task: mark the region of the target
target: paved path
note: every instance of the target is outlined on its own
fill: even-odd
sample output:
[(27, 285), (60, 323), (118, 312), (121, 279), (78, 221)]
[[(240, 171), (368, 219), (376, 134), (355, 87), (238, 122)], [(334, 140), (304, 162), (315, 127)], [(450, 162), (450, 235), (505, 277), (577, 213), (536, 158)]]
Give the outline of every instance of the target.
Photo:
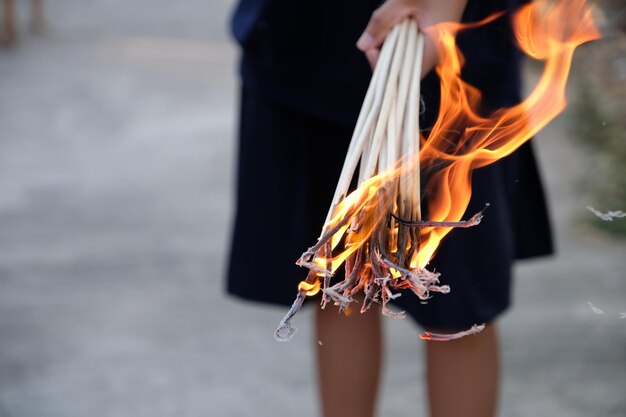
[[(51, 27), (43, 39), (24, 38), (18, 50), (0, 53), (0, 417), (237, 417), (318, 416), (312, 382), (310, 310), (296, 319), (301, 330), (291, 344), (274, 343), (271, 332), (285, 310), (244, 304), (223, 298), (221, 279), (232, 205), (236, 52), (224, 32), (229, 2), (120, 1), (94, 2), (59, 0), (49, 3)], [(612, 241), (585, 226), (587, 201), (576, 190), (576, 182), (590, 166), (568, 140), (566, 116), (547, 129), (538, 142), (556, 216), (559, 258), (524, 264), (518, 270), (515, 307), (502, 322), (505, 372), (501, 416), (623, 417), (626, 413), (626, 322), (617, 316), (626, 310), (625, 243)], [(380, 416), (393, 417), (423, 415), (421, 351), (423, 346), (410, 322), (387, 320), (388, 358)], [(588, 302), (605, 311), (603, 315), (593, 314)]]

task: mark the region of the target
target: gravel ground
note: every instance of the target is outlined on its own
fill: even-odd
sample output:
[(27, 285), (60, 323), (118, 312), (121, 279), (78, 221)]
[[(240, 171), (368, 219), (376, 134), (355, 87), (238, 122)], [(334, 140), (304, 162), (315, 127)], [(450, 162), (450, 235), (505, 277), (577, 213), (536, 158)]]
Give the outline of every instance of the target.
[[(0, 417), (171, 417), (316, 416), (310, 320), (311, 310), (296, 319), (301, 330), (290, 344), (276, 344), (271, 335), (285, 309), (244, 304), (224, 297), (222, 274), (232, 212), (232, 201), (236, 91), (236, 50), (225, 33), (229, 1), (202, 2), (57, 0), (48, 4), (49, 28), (41, 39), (24, 34), (17, 49), (0, 52)], [(625, 242), (612, 240), (584, 226), (589, 202), (577, 193), (577, 182), (592, 166), (568, 137), (567, 113), (543, 131), (537, 142), (555, 219), (559, 256), (518, 265), (514, 307), (501, 323), (505, 365), (501, 416), (625, 417), (626, 413), (626, 320), (618, 317), (626, 311)], [(379, 415), (395, 417), (424, 415), (421, 355), (423, 345), (410, 321), (385, 320), (388, 357)], [(604, 311), (596, 315), (588, 303)]]

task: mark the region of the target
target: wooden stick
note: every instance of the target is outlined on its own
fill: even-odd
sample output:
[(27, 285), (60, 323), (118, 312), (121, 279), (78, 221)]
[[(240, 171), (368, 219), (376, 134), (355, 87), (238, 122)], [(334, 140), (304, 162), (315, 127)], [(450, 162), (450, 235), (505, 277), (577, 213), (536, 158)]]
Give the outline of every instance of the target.
[(387, 133), (387, 154), (388, 160), (386, 164), (387, 170), (396, 164), (401, 154), (401, 143), (402, 127), (409, 90), (410, 74), (414, 58), (417, 26), (414, 20), (406, 19), (407, 29), (405, 34), (406, 38), (406, 45), (402, 55), (402, 61), (397, 83), (397, 95), (393, 103), (389, 118)]
[[(392, 54), (399, 32), (399, 27), (395, 26), (391, 31), (384, 44), (366, 96), (371, 96), (372, 104), (362, 108), (357, 123), (360, 129), (355, 129), (336, 189), (325, 223), (329, 221), (336, 205), (342, 197), (345, 197), (349, 188), (355, 170), (362, 153), (367, 134), (376, 120), (383, 99), (385, 82), (387, 78), (391, 62)], [(364, 120), (360, 126), (359, 120)]]
[(411, 186), (410, 198), (411, 220), (421, 220), (421, 214), (420, 164), (419, 155), (420, 148), (419, 115), (420, 88), (424, 47), (424, 38), (422, 34), (417, 31), (417, 49), (414, 60), (409, 97), (409, 104), (408, 108), (409, 114), (408, 124), (406, 122), (408, 143), (408, 161), (411, 172), (411, 179), (409, 183)]
[(416, 51), (417, 29), (416, 21), (410, 20), (406, 50), (403, 63), (402, 70), (399, 77), (398, 94), (396, 113), (397, 128), (396, 137), (398, 138), (397, 147), (395, 154), (396, 159), (392, 162), (395, 163), (400, 156), (402, 151), (400, 138), (403, 132), (402, 128), (404, 120), (405, 112), (409, 90), (410, 79)]
[(397, 92), (397, 78), (399, 73), (401, 61), (406, 42), (406, 34), (408, 30), (408, 21), (405, 20), (394, 28), (399, 30), (401, 34), (398, 44), (396, 46), (396, 52), (393, 56), (388, 78), (385, 87), (385, 92), (379, 116), (376, 125), (372, 142), (372, 150), (366, 163), (366, 167), (364, 175), (366, 179), (374, 175), (380, 147), (386, 132), (386, 127), (391, 107)]
[[(416, 21), (409, 21), (409, 39), (407, 43), (411, 49), (404, 54), (403, 70), (400, 75), (399, 83), (402, 87), (399, 93), (403, 95), (406, 103), (403, 107), (403, 121), (399, 144), (402, 157), (400, 174), (396, 199), (397, 203), (397, 212), (404, 218), (414, 220), (421, 217), (420, 202), (419, 169), (419, 87), (421, 75), (421, 63), (423, 52), (423, 44), (420, 40), (420, 35)], [(400, 265), (409, 267), (412, 256), (418, 248), (418, 242), (419, 231), (410, 228), (399, 222), (398, 227), (396, 261)], [(401, 106), (397, 106), (399, 112)]]

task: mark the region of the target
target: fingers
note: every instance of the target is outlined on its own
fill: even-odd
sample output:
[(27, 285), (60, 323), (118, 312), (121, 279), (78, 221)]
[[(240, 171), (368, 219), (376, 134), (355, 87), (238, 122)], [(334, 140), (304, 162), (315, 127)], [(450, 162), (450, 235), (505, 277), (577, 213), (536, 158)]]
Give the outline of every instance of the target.
[[(382, 43), (392, 27), (407, 17), (415, 19), (419, 24), (420, 28), (425, 29), (442, 22), (459, 22), (468, 0), (386, 0), (373, 14), (365, 30), (357, 42), (356, 47), (364, 52), (372, 68), (376, 65)], [(425, 74), (433, 68), (437, 61), (437, 53), (432, 36), (425, 30), (426, 42), (422, 73)]]
[(367, 50), (366, 49), (365, 54), (367, 59), (372, 69), (376, 66), (380, 53), (380, 49), (378, 48), (372, 48)]
[(374, 12), (365, 30), (357, 42), (356, 47), (364, 52), (371, 67), (374, 68), (380, 54), (380, 49), (385, 38), (394, 25), (400, 22), (405, 18), (416, 14), (416, 9), (405, 4), (402, 0), (396, 1), (387, 1)]
[(390, 2), (386, 2), (374, 12), (365, 30), (357, 42), (357, 47), (364, 52), (374, 48), (379, 49), (388, 33), (394, 25), (410, 14), (407, 9), (398, 7)]

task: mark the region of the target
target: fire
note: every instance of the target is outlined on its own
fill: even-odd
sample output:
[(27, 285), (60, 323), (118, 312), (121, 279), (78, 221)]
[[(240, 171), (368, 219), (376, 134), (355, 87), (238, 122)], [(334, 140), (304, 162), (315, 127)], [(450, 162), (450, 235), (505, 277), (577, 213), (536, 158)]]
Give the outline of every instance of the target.
[(303, 291), (305, 292), (307, 296), (312, 296), (316, 295), (319, 291), (320, 289), (320, 285), (319, 281), (317, 281), (312, 284), (309, 283), (305, 281), (303, 281), (298, 285), (298, 289), (299, 291)]
[[(430, 220), (436, 221), (458, 221), (464, 213), (471, 197), (471, 174), (473, 170), (490, 164), (510, 154), (539, 131), (563, 110), (566, 104), (565, 93), (566, 82), (575, 48), (583, 43), (599, 38), (600, 34), (593, 22), (590, 8), (582, 0), (553, 2), (539, 1), (525, 6), (516, 13), (513, 22), (515, 34), (520, 48), (531, 57), (545, 61), (545, 67), (540, 81), (528, 97), (516, 106), (501, 109), (488, 117), (481, 117), (475, 112), (480, 102), (480, 93), (460, 78), (460, 72), (463, 59), (454, 42), (454, 34), (463, 27), (447, 23), (433, 28), (433, 33), (437, 39), (441, 62), (437, 69), (441, 82), (442, 97), (439, 117), (428, 138), (423, 139), (420, 159), (423, 166), (428, 166), (437, 161), (449, 161), (449, 166), (435, 174), (428, 184), (428, 188), (439, 191), (428, 202)], [(418, 256), (418, 265), (424, 267), (434, 254), (442, 238), (450, 232), (450, 228), (436, 228), (429, 230), (423, 230), (422, 247)], [(468, 126), (459, 138), (457, 147), (450, 152), (448, 143), (444, 140), (446, 132), (458, 128), (459, 124)]]
[[(386, 302), (396, 296), (390, 290), (410, 288), (419, 298), (428, 299), (433, 291), (447, 293), (448, 287), (438, 285), (438, 275), (425, 270), (443, 238), (451, 231), (451, 226), (470, 226), (479, 222), (480, 215), (465, 223), (460, 221), (470, 202), (472, 171), (490, 164), (510, 154), (532, 137), (563, 110), (566, 104), (565, 89), (574, 50), (581, 44), (599, 38), (600, 34), (592, 19), (590, 7), (582, 0), (538, 0), (517, 10), (513, 18), (514, 32), (520, 48), (528, 55), (545, 63), (542, 77), (527, 98), (517, 105), (500, 109), (487, 116), (479, 114), (481, 96), (479, 91), (462, 80), (460, 76), (464, 58), (454, 42), (459, 30), (471, 30), (470, 25), (444, 23), (428, 29), (428, 33), (436, 42), (441, 63), (436, 68), (441, 84), (441, 98), (438, 118), (427, 137), (421, 136), (419, 154), (399, 160), (396, 164), (365, 181), (336, 205), (329, 216), (318, 243), (303, 254), (298, 263), (310, 269), (309, 277), (299, 285), (300, 294), (313, 295), (321, 288), (323, 292), (322, 304), (332, 300), (345, 309), (359, 290), (366, 295), (363, 311), (379, 293), (383, 304), (383, 314), (398, 315), (385, 308)], [(429, 173), (426, 188), (431, 191), (427, 202), (429, 219), (414, 227), (408, 222), (421, 219), (400, 217), (397, 188), (412, 184), (407, 173), (416, 170)], [(346, 279), (330, 287), (331, 277), (343, 263), (346, 267)], [(281, 325), (288, 326), (288, 321), (304, 296), (300, 296)], [(459, 132), (452, 146), (448, 132)], [(481, 24), (498, 17), (494, 16)]]

